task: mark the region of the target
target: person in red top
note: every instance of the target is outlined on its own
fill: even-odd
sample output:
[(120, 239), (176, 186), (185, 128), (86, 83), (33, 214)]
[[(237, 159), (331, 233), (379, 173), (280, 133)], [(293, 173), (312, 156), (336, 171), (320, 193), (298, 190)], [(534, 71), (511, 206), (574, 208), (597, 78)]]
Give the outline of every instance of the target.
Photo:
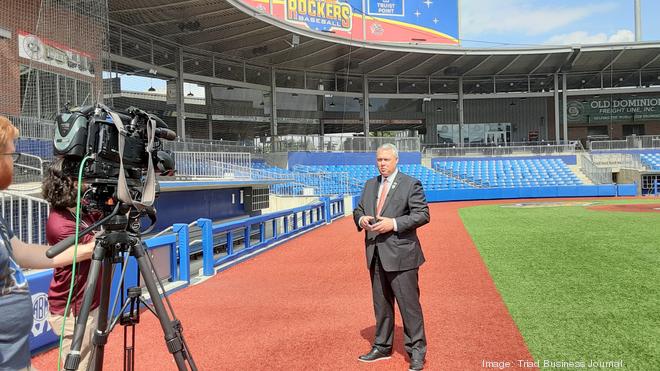
[[(73, 179), (73, 174), (77, 173), (76, 164), (60, 158), (53, 162), (44, 178), (42, 189), (42, 194), (49, 203), (51, 208), (46, 227), (46, 238), (49, 244), (53, 245), (70, 236), (75, 234), (76, 220), (75, 216), (77, 192), (77, 180)], [(55, 333), (60, 336), (73, 273), (73, 264), (55, 269), (48, 293), (49, 311), (49, 321)], [(65, 326), (62, 356), (62, 364), (64, 364), (65, 358), (69, 351), (73, 337), (73, 330), (82, 306), (91, 264), (91, 260), (85, 260), (77, 263), (76, 272), (74, 280), (75, 284)], [(100, 287), (101, 279), (97, 285), (85, 331), (85, 334), (81, 348), (81, 361), (78, 369), (86, 370), (90, 360), (91, 338), (96, 327), (100, 297)], [(92, 224), (97, 218), (87, 214), (81, 214), (80, 231)], [(79, 243), (84, 244), (93, 240), (94, 235), (90, 233), (80, 238)]]

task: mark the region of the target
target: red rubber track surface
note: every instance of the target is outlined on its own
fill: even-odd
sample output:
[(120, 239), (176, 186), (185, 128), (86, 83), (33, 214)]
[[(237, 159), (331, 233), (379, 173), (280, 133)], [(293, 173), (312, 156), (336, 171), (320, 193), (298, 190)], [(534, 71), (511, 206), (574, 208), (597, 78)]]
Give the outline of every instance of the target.
[[(363, 234), (357, 232), (351, 218), (344, 218), (298, 237), (220, 273), (205, 282), (170, 295), (177, 316), (183, 323), (185, 337), (200, 370), (402, 370), (407, 368), (400, 317), (397, 313), (393, 359), (367, 364), (359, 362), (357, 356), (369, 350), (374, 333), (374, 321), (369, 277), (364, 254)], [(508, 312), (479, 254), (458, 215), (458, 208), (477, 205), (483, 202), (431, 203), (431, 223), (418, 230), (427, 261), (420, 269), (420, 287), (428, 344), (426, 370), (481, 370), (485, 361), (512, 362), (515, 370), (517, 360), (532, 360), (523, 339)], [(162, 331), (155, 317), (147, 312), (142, 315), (137, 330), (136, 370), (175, 370), (175, 365), (164, 344)], [(123, 330), (118, 327), (111, 335), (105, 350), (105, 370), (122, 370)], [(41, 370), (56, 370), (57, 349), (33, 357), (33, 365)]]

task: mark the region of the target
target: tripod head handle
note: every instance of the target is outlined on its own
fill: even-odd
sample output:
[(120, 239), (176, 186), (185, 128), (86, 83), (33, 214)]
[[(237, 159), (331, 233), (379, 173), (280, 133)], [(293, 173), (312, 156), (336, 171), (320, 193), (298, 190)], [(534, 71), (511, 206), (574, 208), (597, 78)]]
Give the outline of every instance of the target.
[[(60, 254), (75, 243), (75, 234), (62, 240), (48, 249), (46, 253), (47, 258), (52, 258)], [(119, 202), (111, 213), (83, 230), (79, 234), (79, 238), (91, 232), (99, 226), (107, 222), (111, 218), (116, 215), (119, 210)]]

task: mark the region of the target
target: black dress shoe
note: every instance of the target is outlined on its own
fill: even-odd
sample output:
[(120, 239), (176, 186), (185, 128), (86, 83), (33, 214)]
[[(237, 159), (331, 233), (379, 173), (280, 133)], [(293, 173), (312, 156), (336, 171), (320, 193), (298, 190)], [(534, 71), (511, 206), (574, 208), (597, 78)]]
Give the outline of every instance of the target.
[(409, 371), (414, 371), (423, 370), (425, 361), (424, 360), (416, 359), (412, 359), (410, 360)]
[(383, 360), (391, 358), (391, 353), (384, 353), (380, 351), (375, 347), (373, 347), (369, 353), (362, 355), (358, 357), (359, 361), (366, 362), (372, 362), (380, 360)]

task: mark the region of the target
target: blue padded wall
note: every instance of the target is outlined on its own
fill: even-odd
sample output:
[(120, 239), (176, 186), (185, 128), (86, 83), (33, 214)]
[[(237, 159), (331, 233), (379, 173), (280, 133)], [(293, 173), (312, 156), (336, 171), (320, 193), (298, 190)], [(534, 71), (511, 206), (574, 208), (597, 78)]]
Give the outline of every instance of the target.
[[(157, 222), (153, 232), (157, 232), (171, 226), (175, 223), (190, 223), (200, 218), (207, 218), (213, 220), (218, 220), (247, 215), (244, 205), (240, 203), (240, 188), (233, 189), (186, 190), (161, 192), (155, 202), (155, 207), (157, 211)], [(148, 218), (142, 218), (143, 229), (148, 223)], [(232, 203), (232, 195), (234, 195), (234, 203)]]
[[(320, 152), (289, 152), (288, 157), (288, 163), (289, 169), (296, 165), (375, 165), (376, 161), (376, 156), (375, 152), (350, 153)], [(399, 164), (421, 164), (421, 152), (399, 152)]]
[(619, 188), (615, 185), (583, 185), (579, 186), (532, 187), (504, 188), (461, 189), (437, 191), (426, 191), (427, 201), (433, 202), (471, 200), (534, 198), (573, 197), (617, 196), (617, 194), (626, 195), (631, 193), (630, 187)]

